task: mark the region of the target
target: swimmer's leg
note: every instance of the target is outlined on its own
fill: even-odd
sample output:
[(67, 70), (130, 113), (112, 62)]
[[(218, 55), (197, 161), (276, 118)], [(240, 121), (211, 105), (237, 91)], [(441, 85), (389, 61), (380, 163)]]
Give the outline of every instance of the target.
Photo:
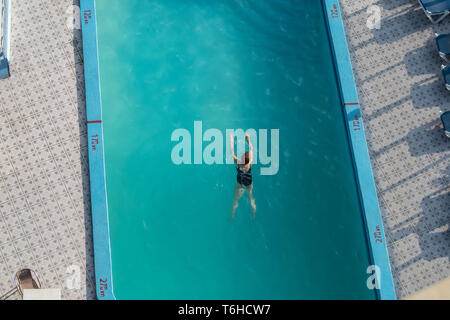
[(236, 184), (234, 192), (234, 200), (232, 205), (231, 216), (231, 220), (235, 219), (234, 218), (235, 212), (238, 207), (238, 202), (240, 198), (241, 198), (243, 194), (245, 189), (244, 188), (241, 184), (237, 183)]
[(253, 219), (254, 218), (256, 218), (256, 207), (255, 200), (253, 196), (253, 184), (247, 186), (247, 190), (250, 203), (252, 210)]

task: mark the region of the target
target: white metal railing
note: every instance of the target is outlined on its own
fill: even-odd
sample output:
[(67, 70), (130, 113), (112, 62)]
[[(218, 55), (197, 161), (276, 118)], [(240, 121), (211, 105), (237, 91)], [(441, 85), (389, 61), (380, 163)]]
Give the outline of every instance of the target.
[(6, 0), (0, 0), (0, 50), (0, 56), (4, 56), (6, 54), (5, 50), (6, 48), (5, 44), (6, 38), (6, 26), (7, 20), (6, 22), (7, 17), (6, 12)]
[(9, 9), (10, 0), (0, 0), (0, 79), (6, 78), (10, 75), (9, 68), (9, 24), (10, 22)]

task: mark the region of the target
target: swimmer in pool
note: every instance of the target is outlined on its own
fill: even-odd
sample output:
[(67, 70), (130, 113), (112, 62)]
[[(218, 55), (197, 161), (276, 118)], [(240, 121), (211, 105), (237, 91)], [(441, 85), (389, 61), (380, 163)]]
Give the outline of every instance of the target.
[(243, 153), (240, 161), (234, 153), (234, 149), (233, 145), (234, 141), (234, 136), (230, 133), (230, 148), (231, 154), (237, 167), (237, 182), (234, 191), (234, 200), (232, 205), (231, 216), (231, 220), (233, 220), (235, 215), (236, 210), (239, 204), (238, 203), (243, 194), (245, 190), (247, 190), (250, 203), (252, 210), (252, 215), (254, 219), (256, 216), (256, 206), (252, 191), (253, 191), (252, 175), (251, 170), (252, 163), (253, 159), (253, 148), (250, 140), (250, 136), (246, 133), (245, 139), (247, 140), (249, 147), (249, 152)]

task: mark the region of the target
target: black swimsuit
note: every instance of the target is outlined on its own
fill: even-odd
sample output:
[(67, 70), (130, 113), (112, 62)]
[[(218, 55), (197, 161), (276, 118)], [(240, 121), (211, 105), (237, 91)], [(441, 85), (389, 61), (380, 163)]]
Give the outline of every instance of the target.
[(246, 187), (251, 185), (252, 184), (252, 180), (251, 167), (250, 168), (248, 171), (243, 171), (239, 165), (237, 167), (237, 182)]

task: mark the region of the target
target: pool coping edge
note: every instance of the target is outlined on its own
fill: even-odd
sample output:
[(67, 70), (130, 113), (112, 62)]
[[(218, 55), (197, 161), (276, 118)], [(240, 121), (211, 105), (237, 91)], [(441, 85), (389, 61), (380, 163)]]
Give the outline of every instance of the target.
[(94, 262), (95, 274), (96, 282), (95, 283), (97, 298), (101, 300), (115, 300), (113, 289), (113, 284), (111, 260), (111, 253), (106, 186), (106, 179), (104, 155), (102, 112), (100, 79), (98, 55), (98, 44), (95, 0), (80, 0), (80, 14), (82, 33), (84, 68), (86, 104), (87, 131), (90, 183), (92, 226), (93, 230)]
[(360, 105), (354, 77), (340, 5), (338, 0), (322, 0), (325, 12), (325, 18), (328, 30), (340, 92), (342, 107), (346, 120), (346, 124), (357, 182), (359, 195), (364, 218), (369, 249), (373, 265), (380, 269), (367, 269), (368, 277), (375, 271), (378, 277), (378, 286), (377, 293), (379, 298), (383, 300), (395, 300), (396, 296), (383, 225), (369, 153), (360, 109)]

